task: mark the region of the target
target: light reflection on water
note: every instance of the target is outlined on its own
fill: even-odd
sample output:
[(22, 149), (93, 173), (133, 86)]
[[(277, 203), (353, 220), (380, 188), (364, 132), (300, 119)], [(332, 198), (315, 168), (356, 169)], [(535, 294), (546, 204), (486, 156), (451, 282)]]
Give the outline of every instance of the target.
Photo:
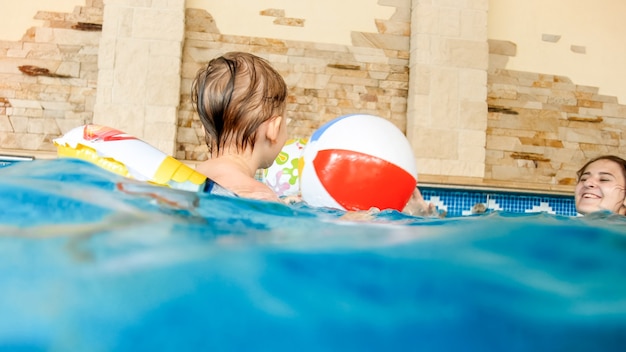
[(145, 185), (121, 178), (78, 160), (31, 161), (0, 169), (0, 308), (0, 345), (9, 349), (94, 350), (338, 350), (620, 350), (626, 341), (626, 233), (624, 219), (603, 214), (588, 218), (502, 213), (451, 219), (421, 219), (384, 211), (369, 223), (341, 221), (337, 211), (196, 194)]

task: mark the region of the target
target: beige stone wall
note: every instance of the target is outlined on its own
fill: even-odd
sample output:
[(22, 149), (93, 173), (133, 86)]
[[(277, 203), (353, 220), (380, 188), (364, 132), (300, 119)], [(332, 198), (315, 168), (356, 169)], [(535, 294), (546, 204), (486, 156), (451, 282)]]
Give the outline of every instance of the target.
[(393, 17), (396, 11), (395, 0), (326, 0), (304, 1), (278, 0), (227, 0), (186, 0), (186, 7), (205, 10), (213, 16), (221, 33), (240, 36), (253, 36), (265, 38), (345, 45), (352, 45), (352, 33), (359, 32), (376, 33), (379, 26), (384, 25), (394, 25), (386, 20)]
[(112, 126), (140, 138), (168, 155), (172, 155), (176, 149), (177, 115), (181, 77), (181, 61), (185, 24), (184, 0), (152, 1), (130, 0), (105, 0), (104, 25), (99, 51), (99, 61), (98, 90), (93, 123)]
[(0, 21), (0, 40), (15, 41), (20, 41), (29, 28), (42, 25), (42, 20), (36, 19), (34, 15), (40, 12), (72, 13), (76, 6), (85, 6), (85, 0), (40, 0), (14, 1), (6, 0), (1, 2), (2, 14), (2, 21)]
[(507, 70), (503, 68), (506, 58), (515, 55), (515, 45), (511, 43), (491, 41), (491, 64), (489, 76), (487, 147), (485, 179), (494, 184), (509, 184), (525, 188), (541, 185), (545, 188), (571, 190), (575, 182), (575, 172), (590, 158), (605, 154), (626, 155), (626, 144), (622, 141), (626, 131), (626, 105), (619, 105), (617, 97), (598, 94), (598, 87), (579, 85), (567, 77), (545, 74)]
[[(29, 31), (20, 42), (0, 42), (0, 153), (38, 154), (55, 151), (51, 140), (74, 127), (93, 121), (126, 130), (180, 159), (188, 161), (206, 159), (202, 128), (190, 102), (189, 91), (194, 75), (210, 58), (230, 50), (250, 51), (268, 59), (283, 74), (290, 89), (287, 115), (294, 120), (289, 128), (292, 137), (308, 137), (320, 124), (343, 114), (362, 112), (386, 117), (407, 133), (417, 155), (420, 182), (519, 188), (571, 192), (576, 170), (590, 157), (608, 153), (624, 155), (623, 135), (626, 131), (626, 106), (619, 104), (616, 97), (599, 94), (599, 87), (581, 85), (564, 76), (507, 70), (506, 62), (517, 53), (515, 43), (490, 41), (488, 48), (484, 30), (487, 1), (442, 2), (445, 6), (425, 6), (434, 2), (418, 0), (386, 0), (378, 2), (396, 9), (391, 19), (377, 21), (377, 33), (352, 32), (353, 46), (222, 34), (208, 11), (185, 8), (184, 1), (86, 0), (71, 13), (42, 12), (35, 15), (45, 23)], [(301, 26), (300, 21), (277, 21), (279, 26)]]
[(102, 0), (86, 0), (84, 6), (78, 7), (71, 13), (42, 12), (36, 13), (35, 18), (44, 21), (43, 26), (30, 29), (23, 37), (21, 41), (0, 41), (0, 145), (3, 150), (55, 151), (52, 140), (73, 127), (92, 121), (95, 101), (98, 70), (97, 64), (100, 35), (99, 26), (102, 22)]
[(626, 55), (626, 48), (624, 44), (626, 1), (604, 0), (591, 1), (587, 0), (490, 0), (488, 31), (490, 39), (513, 41), (517, 47), (517, 55), (509, 58), (506, 68), (511, 70), (543, 73), (569, 77), (576, 84), (598, 87), (601, 94), (617, 97), (622, 104), (626, 103), (626, 86), (619, 77), (626, 77), (626, 66), (623, 59)]
[(426, 174), (446, 176), (483, 177), (485, 169), (486, 114), (487, 70), (488, 63), (487, 24), (488, 1), (428, 1), (414, 0), (411, 25), (411, 87), (409, 93), (407, 120), (408, 124), (407, 135), (412, 144), (419, 171)]
[(203, 129), (190, 101), (191, 84), (197, 71), (211, 59), (227, 51), (245, 51), (254, 53), (269, 60), (284, 77), (289, 89), (287, 116), (293, 120), (289, 126), (289, 134), (295, 138), (307, 138), (322, 124), (336, 117), (352, 113), (368, 113), (383, 117), (391, 121), (404, 132), (406, 128), (406, 114), (408, 83), (408, 58), (410, 1), (396, 1), (399, 15), (379, 27), (379, 33), (353, 33), (353, 39), (357, 45), (350, 46), (227, 35), (219, 33), (210, 14), (203, 10), (187, 9), (187, 29), (183, 52), (183, 63), (181, 91), (181, 103), (178, 122), (178, 148), (175, 156), (180, 159), (203, 160), (207, 158)]

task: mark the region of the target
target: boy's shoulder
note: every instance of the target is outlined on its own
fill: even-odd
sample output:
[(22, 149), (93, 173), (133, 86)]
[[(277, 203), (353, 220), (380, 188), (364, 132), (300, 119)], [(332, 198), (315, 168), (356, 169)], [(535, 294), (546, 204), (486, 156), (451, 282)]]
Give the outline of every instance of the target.
[(278, 197), (268, 186), (261, 182), (250, 176), (236, 164), (217, 159), (213, 160), (208, 160), (197, 165), (196, 170), (209, 178), (221, 186), (229, 190), (242, 197), (266, 200), (278, 201)]

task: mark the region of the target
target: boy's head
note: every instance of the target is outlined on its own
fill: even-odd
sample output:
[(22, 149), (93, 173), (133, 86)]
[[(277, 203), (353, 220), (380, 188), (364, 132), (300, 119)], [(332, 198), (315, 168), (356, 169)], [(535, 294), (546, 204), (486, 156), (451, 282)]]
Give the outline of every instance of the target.
[(277, 116), (282, 116), (285, 111), (287, 92), (287, 87), (281, 75), (265, 60), (252, 54), (241, 52), (229, 52), (210, 61), (206, 67), (199, 71), (192, 86), (192, 99), (206, 132), (206, 141), (209, 148), (209, 153), (217, 155), (227, 146), (233, 145), (239, 150), (243, 150), (248, 147), (254, 148), (258, 128), (265, 122)]

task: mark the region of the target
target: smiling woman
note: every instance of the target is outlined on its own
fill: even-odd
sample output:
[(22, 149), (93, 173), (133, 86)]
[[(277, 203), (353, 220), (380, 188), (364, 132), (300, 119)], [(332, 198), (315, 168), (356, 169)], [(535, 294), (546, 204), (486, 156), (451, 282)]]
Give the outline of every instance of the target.
[(31, 0), (27, 1), (17, 2), (2, 1), (2, 21), (0, 21), (0, 40), (6, 40), (15, 41), (20, 40), (29, 28), (39, 25), (40, 21), (33, 19), (38, 11), (47, 11), (70, 12), (76, 6), (80, 6), (85, 4), (85, 0), (58, 0), (53, 2), (46, 0)]
[(575, 200), (577, 212), (581, 214), (586, 215), (598, 211), (609, 211), (623, 215), (626, 215), (626, 160), (613, 155), (605, 155), (593, 159), (587, 162), (578, 172), (578, 181), (575, 191)]

